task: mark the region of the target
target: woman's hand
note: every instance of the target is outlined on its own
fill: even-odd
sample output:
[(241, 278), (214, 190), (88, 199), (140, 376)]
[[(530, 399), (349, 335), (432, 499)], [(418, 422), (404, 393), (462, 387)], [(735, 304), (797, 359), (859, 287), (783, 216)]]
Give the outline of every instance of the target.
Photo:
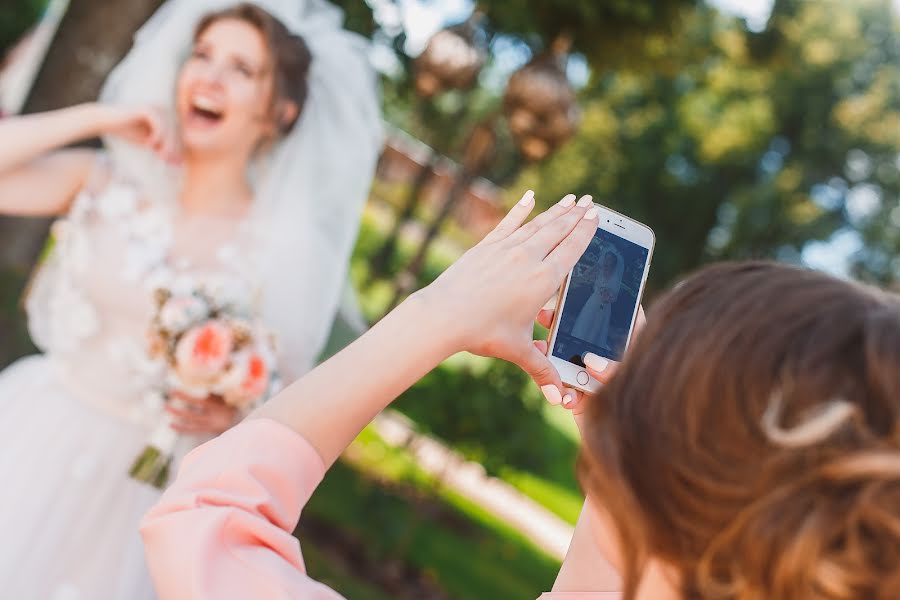
[(559, 402), (562, 383), (550, 360), (533, 345), (533, 320), (589, 244), (597, 225), (597, 210), (592, 210), (590, 197), (583, 198), (580, 206), (575, 206), (575, 195), (570, 195), (526, 225), (522, 224), (534, 207), (534, 195), (530, 191), (483, 241), (471, 249), (430, 285), (412, 295), (351, 344), (256, 409), (250, 417), (274, 419), (293, 429), (313, 445), (327, 466), (332, 464), (364, 427), (391, 402), (450, 355), (463, 350), (501, 358), (516, 363), (530, 373), (549, 396), (554, 393)]
[(465, 254), (433, 283), (418, 294), (430, 314), (434, 315), (447, 335), (453, 338), (455, 348), (481, 355), (497, 357), (517, 364), (531, 375), (551, 402), (559, 403), (562, 399), (562, 384), (558, 373), (544, 352), (533, 345), (533, 322), (540, 309), (557, 290), (567, 274), (587, 248), (597, 226), (597, 210), (593, 208), (591, 196), (584, 196), (576, 204), (574, 195), (569, 195), (527, 224), (523, 223), (534, 207), (534, 194), (530, 190), (489, 235)]
[(180, 160), (180, 153), (178, 147), (177, 130), (171, 120), (162, 109), (151, 107), (126, 107), (107, 105), (101, 105), (101, 133), (112, 135), (152, 151), (165, 161), (171, 164), (177, 164)]
[[(620, 363), (599, 356), (592, 353), (584, 355), (585, 370), (597, 381), (604, 385), (608, 383), (616, 373)], [(563, 406), (572, 411), (576, 418), (586, 409), (586, 404), (583, 400), (587, 394), (579, 390), (571, 388), (566, 388), (566, 396), (570, 400), (561, 402)], [(537, 323), (550, 330), (554, 317), (554, 309), (542, 309), (537, 315)], [(632, 337), (632, 342), (647, 323), (644, 310), (640, 305)], [(537, 340), (533, 342), (536, 349), (546, 355), (548, 347), (548, 342), (544, 340)]]
[(221, 399), (211, 396), (204, 398), (197, 398), (177, 391), (172, 393), (164, 409), (173, 417), (172, 429), (182, 434), (199, 435), (218, 435), (231, 428), (237, 422), (237, 409), (224, 403)]

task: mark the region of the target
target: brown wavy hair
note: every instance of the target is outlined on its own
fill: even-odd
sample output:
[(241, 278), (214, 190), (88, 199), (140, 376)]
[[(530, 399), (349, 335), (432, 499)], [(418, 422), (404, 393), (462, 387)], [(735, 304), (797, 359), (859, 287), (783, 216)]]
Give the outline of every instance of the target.
[(727, 600), (900, 599), (900, 301), (896, 296), (803, 269), (771, 263), (753, 262), (717, 265), (702, 270), (675, 287), (653, 307), (648, 322), (611, 383), (590, 404), (585, 417), (585, 443), (578, 468), (583, 486), (604, 505), (615, 523), (622, 553), (625, 598), (633, 598), (648, 558), (660, 559), (680, 573), (682, 598)]
[(200, 20), (194, 32), (194, 42), (213, 24), (220, 20), (233, 19), (247, 23), (259, 31), (270, 53), (271, 65), (274, 76), (274, 86), (270, 108), (275, 114), (279, 101), (288, 101), (296, 105), (296, 111), (290, 118), (278, 120), (279, 133), (285, 135), (290, 132), (301, 114), (308, 95), (308, 76), (313, 57), (308, 46), (303, 38), (290, 32), (281, 21), (262, 8), (252, 3), (241, 3), (231, 7), (207, 14)]

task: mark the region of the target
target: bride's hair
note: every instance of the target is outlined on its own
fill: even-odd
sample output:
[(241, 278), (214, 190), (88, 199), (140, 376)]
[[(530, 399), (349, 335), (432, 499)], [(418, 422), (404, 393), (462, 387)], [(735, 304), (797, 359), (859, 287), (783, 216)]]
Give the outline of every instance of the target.
[(207, 14), (199, 22), (194, 33), (195, 41), (215, 22), (225, 19), (233, 19), (246, 22), (258, 30), (262, 36), (270, 54), (274, 79), (274, 85), (270, 110), (277, 110), (279, 102), (289, 101), (297, 107), (290, 118), (278, 118), (279, 131), (283, 136), (290, 132), (302, 112), (308, 92), (307, 78), (312, 60), (312, 55), (307, 45), (301, 36), (291, 33), (283, 23), (264, 9), (252, 3), (242, 3), (229, 8)]
[(900, 300), (895, 296), (811, 271), (777, 264), (755, 262), (714, 266), (689, 277), (655, 304), (646, 326), (611, 383), (591, 402), (585, 418), (585, 445), (578, 465), (582, 483), (610, 513), (616, 526), (624, 564), (625, 598), (633, 598), (646, 560), (656, 557), (679, 573), (683, 598), (758, 600), (900, 598)]

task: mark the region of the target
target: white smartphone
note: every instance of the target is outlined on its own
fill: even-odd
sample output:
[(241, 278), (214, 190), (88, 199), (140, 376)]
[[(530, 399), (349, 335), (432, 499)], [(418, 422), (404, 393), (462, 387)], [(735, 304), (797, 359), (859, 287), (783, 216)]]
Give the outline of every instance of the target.
[(564, 384), (586, 392), (596, 392), (601, 385), (584, 369), (583, 356), (589, 352), (617, 362), (621, 359), (632, 335), (648, 273), (656, 236), (649, 227), (612, 210), (595, 204), (600, 213), (598, 226), (588, 248), (568, 275), (559, 295), (548, 346), (548, 355), (560, 374)]

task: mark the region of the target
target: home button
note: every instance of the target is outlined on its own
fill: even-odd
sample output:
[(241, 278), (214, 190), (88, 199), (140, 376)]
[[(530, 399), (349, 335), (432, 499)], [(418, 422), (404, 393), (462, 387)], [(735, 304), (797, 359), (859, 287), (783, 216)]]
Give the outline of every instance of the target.
[(586, 385), (589, 381), (589, 376), (586, 371), (579, 371), (576, 376), (576, 381), (581, 385)]

